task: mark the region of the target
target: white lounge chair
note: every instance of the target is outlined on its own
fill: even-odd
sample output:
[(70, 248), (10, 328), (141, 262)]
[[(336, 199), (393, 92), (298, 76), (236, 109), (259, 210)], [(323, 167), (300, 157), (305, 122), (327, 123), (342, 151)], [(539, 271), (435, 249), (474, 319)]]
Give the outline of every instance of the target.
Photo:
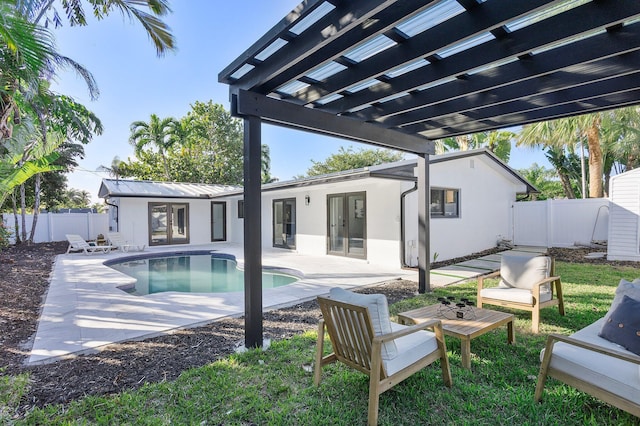
[(66, 253), (70, 253), (72, 251), (81, 251), (85, 254), (105, 253), (109, 253), (112, 247), (108, 245), (106, 246), (91, 245), (86, 241), (79, 235), (75, 234), (66, 234), (66, 237), (69, 243), (68, 249)]
[(107, 235), (108, 240), (110, 245), (115, 248), (121, 250), (122, 252), (143, 251), (146, 247), (146, 245), (142, 245), (132, 244), (128, 243), (119, 232), (109, 232)]

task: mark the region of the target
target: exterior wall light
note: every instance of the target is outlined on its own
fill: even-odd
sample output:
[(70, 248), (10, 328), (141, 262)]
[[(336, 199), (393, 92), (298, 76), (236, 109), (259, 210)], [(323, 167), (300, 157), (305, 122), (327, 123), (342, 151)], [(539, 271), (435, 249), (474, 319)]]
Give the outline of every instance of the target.
[(310, 197), (309, 195), (305, 195), (305, 205), (307, 205), (307, 207), (310, 203)]

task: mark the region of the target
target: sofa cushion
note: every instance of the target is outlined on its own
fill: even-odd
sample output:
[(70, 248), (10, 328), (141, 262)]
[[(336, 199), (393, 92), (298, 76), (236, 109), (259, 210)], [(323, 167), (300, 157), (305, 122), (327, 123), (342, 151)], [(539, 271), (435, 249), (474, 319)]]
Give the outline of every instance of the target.
[(631, 298), (636, 300), (640, 300), (640, 279), (635, 279), (631, 282), (621, 279), (617, 288), (616, 289), (615, 296), (612, 302), (611, 306), (609, 310), (604, 317), (605, 321), (608, 321), (610, 315), (615, 309), (622, 301), (625, 295)]
[(533, 285), (549, 277), (551, 262), (551, 258), (544, 256), (539, 256), (533, 257), (503, 254), (501, 258), (501, 266), (500, 270), (501, 282), (503, 286), (530, 290)]
[(615, 307), (604, 323), (599, 336), (620, 345), (626, 349), (640, 356), (640, 301), (631, 298), (625, 294), (621, 303)]
[[(337, 287), (330, 289), (330, 297), (335, 300), (355, 305), (367, 307), (370, 315), (375, 335), (378, 336), (392, 332), (391, 324), (386, 296), (379, 294), (364, 294), (354, 293)], [(383, 343), (382, 348), (382, 360), (394, 359), (398, 353), (395, 341)]]
[[(383, 364), (387, 375), (392, 375), (405, 368), (412, 365), (419, 360), (437, 350), (437, 340), (434, 333), (426, 330), (422, 330), (399, 338), (395, 340), (399, 355), (392, 359), (383, 360)], [(407, 328), (407, 326), (391, 323), (393, 331), (399, 331)]]
[[(640, 405), (640, 378), (638, 374), (638, 365), (633, 363), (613, 358), (605, 354), (589, 351), (563, 342), (559, 342), (554, 345), (550, 366), (552, 369), (564, 372), (589, 383), (593, 384), (614, 394), (619, 395)], [(624, 352), (629, 352), (616, 344), (598, 336), (600, 330), (605, 319), (601, 319), (571, 335), (575, 339), (594, 344), (601, 347)], [(542, 361), (545, 350), (543, 349), (540, 355)]]

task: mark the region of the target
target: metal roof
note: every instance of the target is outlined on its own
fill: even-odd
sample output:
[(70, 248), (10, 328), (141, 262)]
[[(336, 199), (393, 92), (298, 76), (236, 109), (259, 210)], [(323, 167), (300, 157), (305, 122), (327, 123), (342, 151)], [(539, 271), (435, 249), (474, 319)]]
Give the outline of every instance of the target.
[(433, 139), (473, 133), (640, 103), (640, 0), (462, 0), (414, 1), (386, 0), (307, 0), (302, 3), (220, 73), (218, 80), (229, 85), (233, 114), (240, 117), (256, 116), (266, 122), (422, 154), (433, 154)]
[(212, 198), (224, 192), (238, 189), (238, 187), (225, 185), (202, 184), (194, 183), (161, 182), (153, 181), (143, 181), (119, 179), (103, 179), (99, 191), (98, 196), (103, 198), (112, 197), (177, 198), (192, 198), (205, 199)]

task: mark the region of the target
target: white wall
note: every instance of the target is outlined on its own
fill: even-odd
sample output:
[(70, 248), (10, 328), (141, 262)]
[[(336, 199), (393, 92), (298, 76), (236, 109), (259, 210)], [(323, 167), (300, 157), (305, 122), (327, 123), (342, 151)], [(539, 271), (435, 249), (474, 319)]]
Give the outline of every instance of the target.
[[(442, 261), (495, 247), (499, 236), (511, 237), (511, 223), (510, 206), (516, 197), (516, 192), (524, 189), (521, 185), (517, 185), (506, 179), (499, 167), (491, 160), (484, 156), (474, 156), (436, 163), (430, 165), (430, 184), (432, 188), (459, 189), (460, 218), (430, 218), (430, 260)], [(417, 237), (418, 233), (417, 214), (417, 192), (413, 192), (407, 198), (406, 262), (413, 266), (417, 264)]]
[(610, 184), (610, 192), (611, 203), (610, 208), (608, 252), (606, 257), (610, 260), (640, 260), (640, 168), (612, 177)]
[[(273, 199), (296, 198), (296, 252), (311, 255), (325, 255), (327, 251), (327, 195), (338, 193), (366, 192), (366, 212), (367, 261), (387, 265), (399, 266), (400, 212), (400, 194), (402, 186), (408, 184), (395, 180), (368, 178), (357, 180), (315, 185), (303, 188), (291, 188), (264, 192), (262, 198), (262, 246), (273, 247)], [(240, 232), (233, 232), (237, 239), (233, 242), (242, 242), (242, 220), (236, 220), (230, 226)], [(309, 205), (304, 204), (306, 195), (311, 199)]]
[[(190, 244), (211, 244), (211, 199), (173, 199), (151, 198), (134, 198), (124, 197), (109, 202), (117, 202), (119, 206), (118, 210), (118, 230), (130, 244), (149, 244), (148, 205), (153, 202), (162, 202), (185, 203), (189, 205), (189, 220), (188, 224)], [(238, 217), (235, 203), (227, 202), (227, 220), (229, 224), (229, 218)], [(227, 226), (227, 239), (233, 241), (238, 237), (234, 235), (234, 228)]]

